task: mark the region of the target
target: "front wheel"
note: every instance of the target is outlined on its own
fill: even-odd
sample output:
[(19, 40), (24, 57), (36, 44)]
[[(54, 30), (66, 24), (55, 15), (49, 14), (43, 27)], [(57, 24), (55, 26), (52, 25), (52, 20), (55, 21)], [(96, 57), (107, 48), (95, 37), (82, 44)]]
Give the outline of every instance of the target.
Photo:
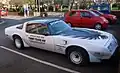
[(68, 57), (70, 61), (74, 64), (79, 65), (84, 65), (88, 64), (89, 60), (87, 53), (83, 50), (78, 48), (79, 49), (73, 49), (68, 51)]
[(102, 29), (102, 25), (98, 23), (97, 23), (94, 28), (97, 30), (101, 30)]

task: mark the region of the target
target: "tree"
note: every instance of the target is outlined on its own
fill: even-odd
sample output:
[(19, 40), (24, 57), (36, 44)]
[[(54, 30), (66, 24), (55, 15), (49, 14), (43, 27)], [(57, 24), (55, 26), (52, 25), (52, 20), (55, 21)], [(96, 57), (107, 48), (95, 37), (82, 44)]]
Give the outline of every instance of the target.
[(0, 1), (0, 10), (3, 6), (3, 5)]
[(25, 4), (26, 3), (31, 5), (34, 4), (35, 4), (35, 0), (23, 0)]
[(22, 6), (24, 4), (24, 0), (12, 0), (8, 3), (11, 5), (15, 5), (17, 7), (18, 6)]
[(73, 7), (74, 2), (75, 0), (70, 1), (72, 0), (68, 0), (69, 4), (69, 9), (70, 11)]
[(33, 0), (11, 0), (9, 3), (10, 5), (21, 6), (24, 4), (34, 4), (36, 2)]

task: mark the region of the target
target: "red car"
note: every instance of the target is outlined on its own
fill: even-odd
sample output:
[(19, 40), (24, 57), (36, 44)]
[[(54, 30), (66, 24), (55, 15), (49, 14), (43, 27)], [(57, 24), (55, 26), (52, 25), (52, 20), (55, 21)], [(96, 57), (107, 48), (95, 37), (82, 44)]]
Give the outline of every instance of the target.
[(8, 15), (8, 11), (6, 10), (0, 10), (0, 15), (3, 16), (7, 16)]
[(92, 11), (101, 16), (105, 17), (109, 22), (109, 24), (115, 24), (117, 20), (117, 17), (115, 15), (109, 14), (104, 14), (96, 10), (92, 10)]
[(76, 27), (84, 27), (91, 28), (100, 29), (98, 30), (102, 29), (106, 29), (108, 26), (108, 19), (107, 21), (104, 17), (100, 16), (92, 11), (88, 10), (72, 10), (70, 11), (65, 14), (65, 20), (64, 18), (65, 22), (66, 22), (71, 24), (71, 26)]

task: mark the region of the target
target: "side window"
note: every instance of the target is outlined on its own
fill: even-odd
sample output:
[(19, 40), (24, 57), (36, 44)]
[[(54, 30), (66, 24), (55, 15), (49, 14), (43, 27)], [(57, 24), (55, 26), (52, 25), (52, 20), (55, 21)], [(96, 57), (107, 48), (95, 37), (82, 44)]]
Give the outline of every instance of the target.
[(44, 35), (45, 34), (49, 34), (48, 28), (47, 25), (42, 24), (38, 23), (33, 23), (31, 24), (27, 24), (26, 28), (26, 32), (35, 34), (39, 34)]
[(82, 18), (83, 17), (90, 17), (91, 16), (89, 12), (80, 12)]
[(71, 11), (73, 12), (70, 12), (69, 16), (77, 16), (79, 12)]

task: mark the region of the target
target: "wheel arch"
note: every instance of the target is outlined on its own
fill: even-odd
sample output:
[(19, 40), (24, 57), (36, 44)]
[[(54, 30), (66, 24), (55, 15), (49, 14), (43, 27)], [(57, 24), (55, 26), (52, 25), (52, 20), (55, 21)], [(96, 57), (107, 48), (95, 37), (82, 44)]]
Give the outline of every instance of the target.
[(97, 22), (93, 25), (95, 26), (96, 24), (100, 24), (102, 27), (102, 23), (101, 22)]
[(70, 46), (68, 46), (65, 51), (65, 55), (67, 55), (69, 50), (70, 49), (74, 47), (78, 48), (86, 52), (87, 55), (90, 60), (89, 55), (86, 49), (80, 46), (72, 45)]
[(22, 38), (17, 34), (13, 34), (12, 37), (13, 38), (17, 37)]
[(99, 24), (101, 25), (101, 28), (103, 28), (102, 22), (96, 22), (94, 25), (94, 29), (96, 25)]
[(15, 36), (16, 38), (16, 36), (20, 38), (22, 40), (24, 47), (31, 47), (26, 43), (25, 42), (19, 34), (13, 34), (12, 37), (13, 40)]

